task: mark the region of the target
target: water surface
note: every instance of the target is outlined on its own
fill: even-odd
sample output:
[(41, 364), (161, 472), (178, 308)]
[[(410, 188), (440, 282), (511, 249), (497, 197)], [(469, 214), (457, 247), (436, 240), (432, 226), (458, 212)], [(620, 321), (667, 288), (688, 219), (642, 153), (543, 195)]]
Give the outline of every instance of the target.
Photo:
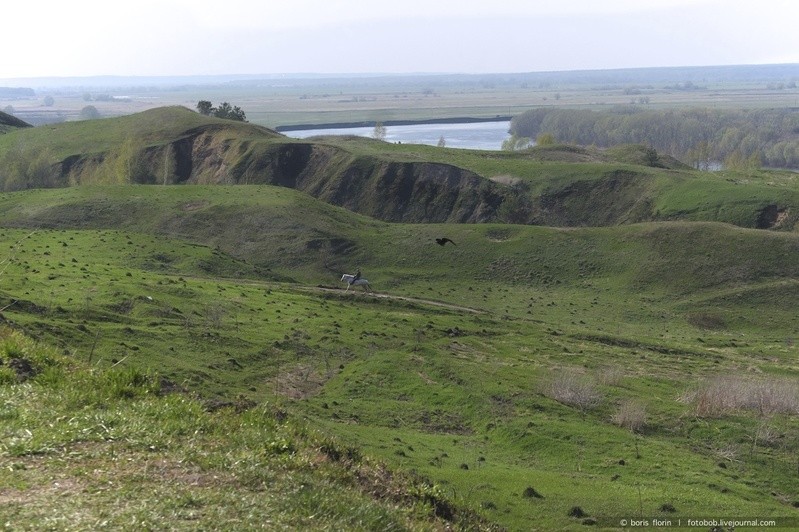
[[(491, 150), (500, 150), (502, 142), (509, 137), (508, 131), (510, 124), (508, 120), (497, 122), (462, 123), (452, 124), (423, 124), (386, 126), (386, 141), (413, 144), (437, 145), (442, 136), (446, 146), (452, 148)], [(355, 128), (340, 128), (287, 131), (285, 135), (295, 138), (305, 138), (322, 135), (353, 135), (367, 137), (371, 137), (374, 131), (374, 127), (359, 127)]]

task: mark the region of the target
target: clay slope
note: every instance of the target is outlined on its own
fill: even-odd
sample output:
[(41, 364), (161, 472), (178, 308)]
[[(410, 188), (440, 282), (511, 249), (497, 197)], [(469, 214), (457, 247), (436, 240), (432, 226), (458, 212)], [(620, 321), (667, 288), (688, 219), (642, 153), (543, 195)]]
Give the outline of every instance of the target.
[[(453, 165), (428, 162), (393, 162), (376, 157), (360, 156), (330, 145), (282, 140), (245, 139), (231, 134), (231, 130), (217, 127), (201, 127), (168, 144), (144, 148), (138, 158), (138, 176), (134, 181), (142, 183), (205, 184), (269, 184), (294, 188), (326, 202), (385, 221), (426, 223), (449, 222), (461, 223), (493, 221), (507, 188)], [(73, 183), (86, 182), (84, 172), (94, 172), (101, 163), (95, 155), (90, 165), (86, 160), (65, 162), (62, 166), (62, 181)], [(165, 159), (171, 161), (172, 170), (168, 179), (162, 177)], [(112, 153), (103, 158), (112, 159)]]

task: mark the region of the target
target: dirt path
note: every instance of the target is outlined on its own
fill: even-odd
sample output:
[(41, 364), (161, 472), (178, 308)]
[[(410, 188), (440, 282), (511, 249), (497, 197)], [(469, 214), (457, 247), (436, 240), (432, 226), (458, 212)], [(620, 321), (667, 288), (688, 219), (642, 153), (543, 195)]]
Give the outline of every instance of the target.
[[(249, 280), (233, 278), (215, 278), (239, 284), (254, 285), (262, 285), (266, 284), (275, 285), (279, 285), (281, 289), (315, 293), (332, 293), (355, 297), (369, 297), (414, 303), (476, 314), (485, 314), (488, 313), (484, 310), (427, 299), (395, 295), (373, 292), (365, 292), (361, 289), (346, 292), (345, 289), (331, 286), (304, 286), (299, 284), (285, 283), (270, 281)], [(207, 278), (193, 277), (197, 279), (205, 279)]]
[(387, 299), (397, 301), (402, 301), (419, 304), (433, 306), (453, 310), (478, 314), (485, 314), (484, 310), (427, 299), (410, 297), (373, 292), (365, 292), (361, 290), (346, 292), (344, 289), (319, 286), (317, 287), (305, 287), (300, 289), (303, 290), (318, 292), (333, 293), (344, 295), (348, 295), (351, 293), (353, 297), (371, 297), (381, 299)]

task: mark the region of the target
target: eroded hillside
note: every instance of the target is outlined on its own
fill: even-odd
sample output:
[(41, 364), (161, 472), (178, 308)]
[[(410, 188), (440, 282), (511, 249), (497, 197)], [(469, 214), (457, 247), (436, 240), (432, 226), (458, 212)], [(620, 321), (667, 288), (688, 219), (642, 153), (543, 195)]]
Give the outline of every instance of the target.
[(147, 143), (127, 139), (120, 146), (94, 153), (81, 153), (68, 156), (55, 165), (52, 185), (89, 184), (100, 182), (118, 182), (120, 174), (128, 173), (125, 182), (148, 184), (273, 184), (297, 189), (331, 204), (386, 221), (409, 222), (447, 222), (460, 223), (493, 221), (507, 193), (506, 187), (492, 182), (470, 171), (449, 164), (430, 162), (396, 162), (377, 157), (365, 156), (328, 144), (295, 141), (272, 134), (243, 136), (238, 128), (223, 124), (210, 124), (186, 130), (177, 138)]
[(16, 129), (20, 128), (24, 128), (31, 127), (31, 125), (16, 117), (7, 113), (0, 111), (0, 134)]
[(120, 118), (61, 124), (48, 128), (30, 128), (0, 137), (0, 183), (4, 190), (58, 187), (82, 184), (267, 184), (295, 188), (327, 203), (384, 221), (414, 223), (460, 223), (501, 222), (554, 226), (604, 226), (660, 220), (720, 221), (746, 227), (791, 230), (799, 215), (799, 195), (793, 183), (794, 175), (726, 175), (696, 172), (643, 146), (629, 146), (603, 152), (588, 148), (548, 146), (519, 153), (489, 152), (391, 144), (370, 139), (328, 137), (301, 141), (288, 138), (266, 128), (201, 116), (185, 108), (162, 108)]

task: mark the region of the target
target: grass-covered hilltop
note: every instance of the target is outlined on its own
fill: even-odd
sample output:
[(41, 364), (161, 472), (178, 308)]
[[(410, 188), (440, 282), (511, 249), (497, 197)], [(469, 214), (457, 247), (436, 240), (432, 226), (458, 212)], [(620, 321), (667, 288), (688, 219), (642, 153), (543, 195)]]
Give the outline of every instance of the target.
[[(799, 296), (799, 184), (793, 172), (770, 170), (700, 172), (646, 146), (626, 145), (605, 149), (552, 144), (515, 152), (459, 150), (350, 137), (291, 139), (264, 127), (203, 116), (181, 107), (164, 107), (117, 118), (27, 127), (5, 121), (0, 139), (0, 507), (0, 524), (14, 530), (159, 529), (182, 530), (552, 530), (620, 527), (633, 521), (710, 529), (709, 520), (773, 520), (782, 527), (799, 526), (799, 319), (795, 297)], [(347, 287), (339, 278), (360, 269), (374, 292)]]

